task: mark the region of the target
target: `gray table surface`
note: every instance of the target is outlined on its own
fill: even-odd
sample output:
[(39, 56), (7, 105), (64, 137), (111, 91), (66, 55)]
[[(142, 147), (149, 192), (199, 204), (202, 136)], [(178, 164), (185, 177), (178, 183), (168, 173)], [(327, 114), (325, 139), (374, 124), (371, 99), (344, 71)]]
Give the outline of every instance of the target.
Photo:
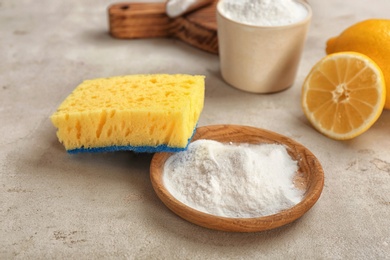
[[(374, 126), (358, 138), (343, 142), (328, 139), (314, 130), (304, 116), (300, 106), (300, 91), (303, 80), (313, 65), (324, 56), (326, 40), (356, 22), (372, 17), (389, 18), (390, 0), (347, 0), (309, 1), (313, 9), (313, 19), (295, 84), (287, 90), (276, 94), (262, 95), (249, 94), (230, 87), (220, 77), (218, 56), (201, 51), (174, 39), (119, 40), (111, 38), (107, 32), (107, 6), (115, 1), (89, 0), (48, 1), (0, 0), (0, 259), (7, 259), (243, 259), (390, 259), (390, 111), (384, 111)], [(139, 73), (185, 73), (206, 75), (205, 106), (198, 125), (231, 124), (249, 125), (274, 131), (292, 138), (307, 147), (318, 157), (325, 171), (325, 185), (321, 198), (309, 212), (292, 224), (270, 231), (254, 233), (232, 233), (209, 230), (183, 220), (166, 208), (153, 191), (149, 177), (151, 155), (126, 153), (68, 155), (58, 141), (49, 117), (65, 97), (84, 79)]]

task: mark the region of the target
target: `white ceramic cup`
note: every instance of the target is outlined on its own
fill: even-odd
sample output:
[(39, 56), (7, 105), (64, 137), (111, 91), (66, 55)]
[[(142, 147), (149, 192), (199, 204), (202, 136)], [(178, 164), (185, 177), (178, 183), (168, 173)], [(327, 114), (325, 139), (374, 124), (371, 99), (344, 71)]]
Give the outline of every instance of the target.
[(306, 38), (312, 16), (312, 12), (310, 6), (304, 2), (297, 1), (307, 9), (307, 15), (305, 19), (290, 25), (276, 26), (261, 26), (249, 25), (234, 21), (224, 16), (222, 10), (222, 0), (217, 5), (217, 15), (218, 37), (220, 64), (220, 68), (223, 79), (229, 84), (241, 90), (254, 93), (269, 93), (281, 91), (289, 87), (294, 83)]

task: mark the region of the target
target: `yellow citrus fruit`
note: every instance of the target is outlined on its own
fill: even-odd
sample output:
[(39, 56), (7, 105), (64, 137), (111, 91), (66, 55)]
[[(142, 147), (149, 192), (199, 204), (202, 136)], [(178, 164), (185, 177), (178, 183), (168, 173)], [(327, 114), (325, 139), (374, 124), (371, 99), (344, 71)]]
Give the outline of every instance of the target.
[(337, 37), (332, 38), (328, 40), (326, 50), (327, 54), (338, 52), (351, 51), (362, 53), (374, 60), (381, 69), (384, 75), (387, 89), (387, 94), (385, 106), (386, 109), (390, 109), (390, 34), (390, 20), (386, 19), (371, 19), (369, 20), (362, 21), (351, 26), (346, 29)]
[(319, 61), (312, 69), (305, 80), (302, 89), (302, 107), (306, 116), (315, 129), (323, 134), (333, 139), (340, 140), (345, 140), (353, 138), (361, 134), (371, 127), (379, 117), (384, 107), (386, 91), (383, 74), (381, 70), (372, 59), (360, 53), (354, 52), (341, 52), (329, 55)]

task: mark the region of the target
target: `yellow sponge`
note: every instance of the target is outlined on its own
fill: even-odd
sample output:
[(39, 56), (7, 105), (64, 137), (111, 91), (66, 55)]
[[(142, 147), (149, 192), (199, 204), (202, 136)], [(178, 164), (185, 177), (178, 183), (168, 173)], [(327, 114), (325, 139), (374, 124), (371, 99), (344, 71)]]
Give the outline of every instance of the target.
[(156, 74), (150, 75), (135, 75), (87, 80), (78, 86), (63, 102), (51, 117), (52, 124), (58, 128), (57, 136), (69, 153), (126, 150), (132, 150), (138, 152), (145, 152), (176, 151), (185, 150), (194, 132), (204, 104), (204, 76)]

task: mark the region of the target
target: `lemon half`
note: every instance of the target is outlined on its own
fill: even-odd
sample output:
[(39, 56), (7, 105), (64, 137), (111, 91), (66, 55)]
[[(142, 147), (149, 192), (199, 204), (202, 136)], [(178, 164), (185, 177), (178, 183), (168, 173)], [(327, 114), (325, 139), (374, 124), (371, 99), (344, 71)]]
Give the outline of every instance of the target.
[(384, 108), (386, 92), (384, 76), (381, 70), (375, 62), (367, 56), (360, 53), (352, 52), (339, 52), (325, 57), (316, 64), (305, 79), (302, 90), (302, 107), (306, 116), (315, 129), (323, 134), (333, 139), (340, 140), (345, 140), (353, 138), (363, 133), (372, 126), (379, 117)]

